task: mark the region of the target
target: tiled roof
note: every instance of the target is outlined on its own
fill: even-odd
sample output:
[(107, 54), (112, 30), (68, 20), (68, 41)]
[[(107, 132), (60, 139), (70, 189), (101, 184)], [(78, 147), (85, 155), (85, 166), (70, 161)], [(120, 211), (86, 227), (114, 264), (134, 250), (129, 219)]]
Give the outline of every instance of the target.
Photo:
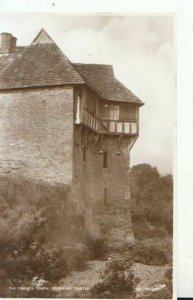
[(15, 52), (8, 55), (6, 55), (0, 56), (0, 77), (2, 73), (3, 75), (3, 72), (5, 68), (6, 67), (10, 66), (14, 61), (20, 57), (23, 51), (26, 47), (16, 47)]
[(0, 56), (0, 89), (24, 88), (25, 87), (34, 87), (50, 85), (73, 84), (77, 84), (84, 83), (83, 79), (73, 67), (68, 59), (54, 43), (46, 44), (39, 44), (31, 45), (28, 47), (17, 47), (15, 52), (7, 56)]
[(141, 105), (144, 103), (137, 97), (114, 76), (113, 68), (111, 65), (91, 64), (72, 64), (46, 32), (42, 29), (33, 41), (31, 45), (26, 47), (16, 47), (15, 51), (8, 55), (4, 55), (0, 56), (0, 90), (19, 88), (33, 87), (74, 84), (85, 84), (103, 99), (114, 101), (120, 101), (134, 103)]
[(143, 102), (136, 96), (125, 86), (114, 76), (113, 68), (111, 65), (89, 64), (73, 64), (73, 65), (79, 73), (89, 87), (101, 97), (108, 100), (116, 101), (120, 101), (134, 103), (141, 105), (143, 105)]

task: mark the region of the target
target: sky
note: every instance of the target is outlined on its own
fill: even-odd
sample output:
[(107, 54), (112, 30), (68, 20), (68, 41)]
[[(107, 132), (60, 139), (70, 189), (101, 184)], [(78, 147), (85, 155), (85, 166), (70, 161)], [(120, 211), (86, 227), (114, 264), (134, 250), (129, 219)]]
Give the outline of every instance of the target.
[(76, 15), (54, 14), (14, 14), (0, 15), (0, 32), (11, 32), (17, 39), (17, 45), (29, 45), (40, 29), (44, 28), (55, 41), (69, 59), (73, 62), (89, 63), (113, 64), (115, 76), (121, 81), (146, 104), (140, 108), (140, 132), (139, 137), (132, 149), (131, 154), (131, 165), (135, 165), (141, 163), (147, 163), (158, 168), (161, 174), (173, 173), (173, 156), (175, 125), (176, 99), (176, 65), (174, 31), (174, 20), (172, 16), (124, 15)]

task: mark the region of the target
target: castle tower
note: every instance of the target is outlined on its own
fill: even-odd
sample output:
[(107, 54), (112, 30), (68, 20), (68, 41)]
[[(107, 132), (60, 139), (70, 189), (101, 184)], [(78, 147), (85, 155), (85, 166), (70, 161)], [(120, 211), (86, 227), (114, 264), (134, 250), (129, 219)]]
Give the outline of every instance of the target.
[(130, 210), (130, 181), (129, 177), (130, 161), (130, 151), (136, 140), (139, 134), (139, 107), (143, 104), (134, 94), (115, 78), (112, 66), (108, 65), (78, 64), (72, 64), (79, 73), (86, 83), (86, 85), (77, 86), (74, 90), (74, 159), (73, 180), (75, 185), (79, 185), (78, 196), (85, 200), (88, 207), (92, 206), (94, 219), (100, 225), (101, 231), (105, 233), (113, 247), (117, 246), (127, 241), (128, 243), (133, 241), (133, 235)]
[(92, 231), (92, 224), (99, 225), (101, 234), (109, 237), (109, 243), (114, 245), (133, 238), (130, 211), (130, 192), (129, 175), (130, 151), (139, 134), (139, 107), (144, 104), (115, 77), (112, 66), (97, 64), (72, 64), (46, 32), (42, 29), (29, 47), (16, 47), (16, 38), (7, 33), (1, 34), (0, 65), (0, 140), (1, 144), (0, 157), (0, 172), (16, 173), (51, 182), (61, 182), (69, 185), (77, 203), (84, 203), (85, 225)]

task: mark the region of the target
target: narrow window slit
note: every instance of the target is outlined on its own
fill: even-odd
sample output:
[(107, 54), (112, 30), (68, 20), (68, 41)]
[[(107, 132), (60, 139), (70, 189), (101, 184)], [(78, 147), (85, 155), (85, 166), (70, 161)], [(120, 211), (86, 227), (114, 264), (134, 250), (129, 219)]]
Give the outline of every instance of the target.
[(105, 150), (103, 153), (103, 168), (107, 168), (108, 166), (108, 160), (107, 153)]
[(82, 148), (82, 156), (84, 163), (86, 160), (86, 149), (84, 145)]
[(108, 192), (106, 186), (104, 189), (104, 205), (106, 206), (107, 205), (108, 197)]

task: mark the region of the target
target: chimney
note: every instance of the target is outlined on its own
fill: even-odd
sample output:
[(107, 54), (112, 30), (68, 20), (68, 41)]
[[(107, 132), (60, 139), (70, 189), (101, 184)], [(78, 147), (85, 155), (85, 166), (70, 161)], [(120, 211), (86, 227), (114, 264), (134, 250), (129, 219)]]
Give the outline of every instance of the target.
[(1, 33), (0, 36), (0, 54), (9, 54), (13, 52), (14, 52), (16, 45), (16, 43), (17, 39), (9, 33)]

